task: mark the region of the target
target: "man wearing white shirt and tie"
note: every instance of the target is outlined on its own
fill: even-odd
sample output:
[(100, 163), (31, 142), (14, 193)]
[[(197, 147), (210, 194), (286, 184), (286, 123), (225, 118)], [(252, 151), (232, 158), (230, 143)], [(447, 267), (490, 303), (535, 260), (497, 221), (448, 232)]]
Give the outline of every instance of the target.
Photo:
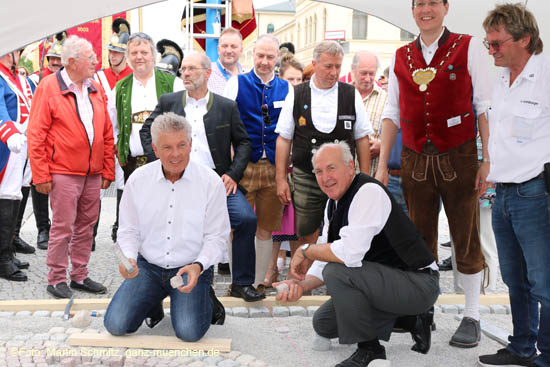
[[(210, 285), (213, 277), (213, 265), (227, 258), (226, 242), (231, 228), (226, 205), (226, 193), (223, 182), (214, 170), (189, 160), (191, 149), (191, 126), (184, 117), (168, 112), (155, 118), (151, 130), (154, 151), (159, 160), (138, 168), (130, 177), (126, 184), (120, 207), (120, 225), (118, 233), (118, 243), (135, 270), (129, 274), (124, 266), (118, 266), (125, 280), (114, 296), (106, 312), (104, 323), (107, 330), (114, 335), (123, 335), (137, 331), (144, 320), (151, 328), (163, 318), (162, 300), (169, 295), (171, 302), (171, 320), (177, 337), (190, 343), (201, 339), (211, 324), (223, 323), (224, 314), (223, 307), (216, 298)], [(176, 275), (183, 277), (184, 286), (172, 288), (169, 280)]]

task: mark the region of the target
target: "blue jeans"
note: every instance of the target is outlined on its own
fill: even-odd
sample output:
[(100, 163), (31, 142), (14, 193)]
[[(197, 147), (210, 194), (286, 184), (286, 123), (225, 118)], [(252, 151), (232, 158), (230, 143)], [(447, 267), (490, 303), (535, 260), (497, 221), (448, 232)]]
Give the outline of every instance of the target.
[[(146, 317), (157, 308), (164, 298), (170, 296), (171, 303), (170, 308), (171, 322), (177, 337), (187, 342), (193, 342), (202, 338), (207, 331), (211, 324), (213, 304), (210, 295), (210, 286), (213, 276), (213, 267), (208, 269), (200, 276), (196, 285), (190, 293), (186, 294), (171, 287), (170, 280), (176, 274), (179, 269), (165, 269), (149, 263), (140, 255), (138, 256), (139, 275), (132, 279), (125, 279), (115, 294), (107, 309), (104, 319), (104, 325), (108, 332), (116, 336), (120, 336), (137, 331)], [(188, 281), (185, 273), (184, 282)]]
[(387, 188), (391, 193), (396, 201), (401, 207), (407, 216), (409, 215), (408, 210), (403, 194), (402, 184), (400, 176), (389, 175), (389, 179)]
[(232, 254), (232, 284), (243, 286), (253, 285), (255, 278), (255, 236), (257, 224), (257, 218), (250, 204), (241, 191), (237, 190), (235, 194), (232, 194), (227, 197), (227, 204), (231, 227), (233, 229)]
[[(544, 179), (540, 178), (520, 184), (497, 184), (496, 199), (492, 212), (492, 223), (496, 241), (502, 277), (509, 290), (514, 335), (509, 338), (510, 344), (506, 347), (512, 353), (522, 357), (527, 357), (535, 353), (535, 342), (542, 354), (536, 360), (536, 366), (550, 366), (550, 202), (550, 195), (546, 192)], [(540, 304), (540, 324), (539, 321), (539, 302)]]

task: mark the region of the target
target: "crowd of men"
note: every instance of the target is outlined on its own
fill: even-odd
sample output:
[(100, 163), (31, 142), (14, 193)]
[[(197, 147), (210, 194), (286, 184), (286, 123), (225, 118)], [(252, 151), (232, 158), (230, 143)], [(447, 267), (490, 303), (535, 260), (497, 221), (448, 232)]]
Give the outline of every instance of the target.
[[(26, 281), (29, 264), (15, 257), (16, 252), (31, 254), (36, 250), (18, 236), (27, 199), (31, 192), (38, 232), (37, 247), (47, 251), (47, 292), (57, 298), (71, 298), (73, 290), (105, 294), (106, 287), (88, 277), (88, 263), (95, 243), (102, 191), (117, 181), (117, 218), (111, 235), (133, 267), (118, 266), (124, 279), (105, 314), (105, 328), (115, 336), (135, 332), (143, 322), (153, 328), (164, 316), (162, 300), (170, 295), (172, 324), (178, 338), (189, 342), (201, 339), (211, 324), (224, 324), (225, 313), (211, 286), (215, 265), (232, 264), (230, 295), (251, 302), (262, 300), (273, 247), (272, 233), (280, 229), (284, 205), (293, 204), (300, 247), (293, 255), (285, 290), (276, 296), (280, 301), (297, 301), (306, 292), (325, 284), (331, 297), (313, 316), (313, 328), (319, 337), (357, 345), (357, 351), (336, 366), (366, 366), (373, 360), (387, 358), (380, 340), (387, 341), (395, 328), (410, 332), (414, 343), (411, 350), (426, 354), (430, 348), (434, 304), (440, 292), (437, 259), (437, 224), (441, 204), (447, 214), (459, 281), (467, 298), (463, 317), (449, 344), (461, 348), (475, 348), (480, 340), (479, 298), (486, 264), (479, 233), (479, 198), (493, 181), (497, 186), (492, 218), (502, 277), (509, 290), (514, 332), (506, 348), (478, 358), (480, 365), (550, 366), (550, 273), (548, 269), (550, 218), (550, 59), (541, 54), (543, 46), (534, 16), (520, 4), (497, 5), (484, 20), (485, 40), (452, 32), (443, 25), (450, 6), (447, 0), (412, 1), (412, 13), (420, 32), (418, 39), (398, 49), (388, 69), (388, 91), (374, 81), (381, 62), (368, 49), (354, 54), (351, 67), (352, 85), (339, 81), (345, 50), (335, 41), (322, 41), (313, 49), (312, 78), (294, 87), (276, 73), (280, 57), (280, 40), (269, 34), (258, 36), (253, 51), (253, 68), (246, 72), (241, 65), (242, 35), (232, 27), (224, 30), (219, 37), (217, 61), (198, 51), (185, 55), (176, 43), (164, 39), (157, 44), (144, 32), (131, 33), (129, 23), (121, 18), (113, 21), (113, 35), (108, 46), (110, 67), (96, 72), (97, 59), (91, 44), (83, 38), (61, 34), (47, 54), (48, 67), (28, 79), (15, 72), (20, 50), (0, 57), (0, 277), (12, 281)], [(499, 70), (495, 83), (490, 83), (485, 46)], [(170, 278), (182, 277), (183, 285), (172, 288)], [(481, 162), (478, 158), (476, 138), (481, 140)]]

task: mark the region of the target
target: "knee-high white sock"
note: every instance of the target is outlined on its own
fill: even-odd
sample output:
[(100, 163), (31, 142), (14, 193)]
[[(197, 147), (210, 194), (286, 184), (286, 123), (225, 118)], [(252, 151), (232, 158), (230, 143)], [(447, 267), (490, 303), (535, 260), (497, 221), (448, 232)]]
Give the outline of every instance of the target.
[(480, 291), (482, 276), (482, 271), (474, 274), (470, 274), (458, 273), (460, 278), (460, 282), (464, 290), (465, 298), (465, 305), (464, 316), (479, 320), (479, 303)]
[(267, 271), (268, 270), (271, 257), (273, 244), (272, 240), (261, 240), (256, 237), (255, 240), (256, 260), (255, 279), (254, 285), (256, 288), (259, 284), (263, 284), (264, 279)]

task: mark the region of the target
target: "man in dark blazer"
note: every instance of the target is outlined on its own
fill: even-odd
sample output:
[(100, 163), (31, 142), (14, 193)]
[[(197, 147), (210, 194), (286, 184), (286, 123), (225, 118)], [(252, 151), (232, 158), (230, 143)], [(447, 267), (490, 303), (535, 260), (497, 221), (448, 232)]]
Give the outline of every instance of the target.
[[(233, 231), (232, 252), (233, 267), (232, 272), (232, 290), (246, 301), (257, 301), (265, 297), (252, 286), (255, 276), (255, 252), (254, 241), (257, 219), (243, 193), (244, 189), (238, 184), (249, 161), (251, 149), (251, 143), (240, 117), (236, 102), (208, 91), (207, 82), (211, 72), (211, 64), (205, 53), (192, 53), (182, 61), (181, 74), (186, 90), (161, 96), (158, 104), (141, 129), (140, 134), (145, 153), (150, 161), (156, 159), (151, 144), (150, 126), (155, 117), (169, 111), (186, 117), (192, 127), (192, 147), (190, 159), (210, 167), (220, 175), (226, 189), (228, 210)], [(231, 146), (234, 150), (234, 156), (231, 160)]]

